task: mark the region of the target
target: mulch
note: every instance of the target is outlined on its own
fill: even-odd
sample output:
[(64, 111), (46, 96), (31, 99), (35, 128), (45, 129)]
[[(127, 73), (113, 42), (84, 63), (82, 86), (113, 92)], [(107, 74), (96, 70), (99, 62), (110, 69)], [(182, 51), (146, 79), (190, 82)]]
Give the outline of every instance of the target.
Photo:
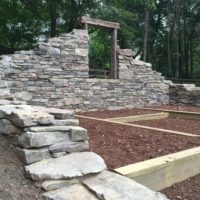
[(172, 186), (161, 191), (161, 193), (163, 193), (171, 200), (199, 200), (200, 198), (200, 175), (198, 175), (184, 181), (180, 183), (178, 183)]
[(156, 131), (152, 131), (139, 128), (132, 127), (104, 122), (97, 121), (88, 119), (79, 118), (80, 125), (88, 130), (88, 132), (90, 139), (90, 150), (95, 152), (102, 156), (106, 162), (109, 168), (112, 169), (120, 167), (137, 162), (161, 156), (199, 146), (200, 144), (200, 138), (195, 138), (191, 137), (165, 133)]
[(165, 118), (167, 119), (151, 120), (141, 121), (135, 122), (132, 124), (145, 125), (143, 126), (157, 127), (170, 130), (178, 131), (183, 132), (190, 133), (198, 135), (200, 135), (200, 121), (196, 120), (185, 119), (175, 118)]
[[(200, 138), (196, 138), (159, 132), (157, 131), (151, 131), (139, 128), (131, 127), (103, 122), (87, 119), (79, 118), (80, 126), (85, 127), (88, 131), (90, 139), (90, 149), (102, 156), (107, 164), (109, 169), (113, 169), (145, 160), (157, 157), (200, 146)], [(196, 200), (200, 199), (200, 175), (198, 175), (161, 191), (163, 193), (171, 200)], [(147, 125), (157, 127), (198, 134), (200, 133), (200, 126), (198, 121), (194, 120), (174, 119), (170, 118), (166, 119), (141, 122), (137, 124)], [(133, 110), (109, 111), (94, 112), (80, 113), (83, 115), (99, 118), (108, 118), (142, 114), (149, 114), (154, 112), (138, 109), (131, 109)], [(158, 108), (183, 111), (200, 112), (200, 108), (189, 106), (167, 106), (153, 107)]]

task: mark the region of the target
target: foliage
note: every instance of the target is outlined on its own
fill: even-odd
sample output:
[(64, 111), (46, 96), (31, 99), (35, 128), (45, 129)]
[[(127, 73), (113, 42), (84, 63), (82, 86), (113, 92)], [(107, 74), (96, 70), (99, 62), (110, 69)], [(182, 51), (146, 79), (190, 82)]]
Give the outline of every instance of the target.
[[(39, 39), (57, 35), (62, 32), (68, 32), (75, 28), (81, 27), (80, 20), (80, 16), (87, 15), (96, 18), (119, 22), (121, 27), (118, 33), (118, 42), (121, 48), (129, 48), (133, 49), (138, 57), (152, 63), (153, 67), (164, 75), (169, 77), (182, 78), (200, 78), (200, 20), (200, 0), (125, 0), (33, 0), (0, 0), (0, 54), (7, 53), (11, 53), (16, 50), (31, 48)], [(110, 32), (90, 27), (90, 66), (108, 69), (110, 64), (109, 58), (110, 48)]]

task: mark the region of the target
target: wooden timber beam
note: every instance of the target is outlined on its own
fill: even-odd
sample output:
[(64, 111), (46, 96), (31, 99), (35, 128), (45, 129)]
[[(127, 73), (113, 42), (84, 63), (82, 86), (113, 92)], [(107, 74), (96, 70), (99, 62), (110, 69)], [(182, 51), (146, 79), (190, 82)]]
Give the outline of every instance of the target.
[(193, 134), (189, 133), (182, 132), (170, 130), (158, 128), (156, 128), (145, 126), (135, 124), (123, 123), (124, 122), (109, 121), (105, 119), (101, 119), (92, 117), (89, 117), (81, 115), (75, 115), (76, 117), (81, 118), (88, 119), (92, 120), (105, 122), (110, 123), (121, 125), (133, 127), (140, 128), (144, 129), (149, 130), (157, 131), (170, 134), (173, 134), (185, 136), (196, 137), (200, 137), (200, 135)]
[(177, 111), (165, 109), (160, 109), (146, 108), (142, 108), (140, 109), (147, 110), (158, 111), (167, 112), (169, 113), (169, 117), (175, 118), (190, 119), (196, 120), (200, 120), (200, 113), (196, 112), (181, 111)]
[(83, 16), (81, 19), (81, 23), (83, 24), (87, 24), (100, 27), (114, 29), (118, 29), (120, 28), (120, 24), (118, 23), (106, 21), (95, 19), (90, 18)]
[(140, 115), (129, 116), (125, 117), (111, 118), (105, 119), (109, 121), (122, 122), (126, 123), (130, 122), (141, 121), (149, 120), (164, 119), (169, 117), (169, 113), (165, 112), (161, 112), (163, 113), (156, 113), (152, 114)]
[(159, 191), (170, 186), (174, 184), (185, 180), (200, 173), (200, 169), (199, 165), (200, 161), (200, 147), (198, 147), (172, 154), (140, 162), (130, 165), (125, 166), (114, 170), (115, 171), (132, 179), (142, 184), (155, 191)]

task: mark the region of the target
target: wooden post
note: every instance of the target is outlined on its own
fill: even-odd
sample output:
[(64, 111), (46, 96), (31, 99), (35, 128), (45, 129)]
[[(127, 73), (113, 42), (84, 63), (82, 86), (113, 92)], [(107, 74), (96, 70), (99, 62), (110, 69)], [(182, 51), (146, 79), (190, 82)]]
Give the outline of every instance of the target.
[(88, 30), (88, 24), (86, 22), (84, 25), (83, 23), (83, 28), (84, 30)]
[(118, 77), (117, 62), (117, 57), (116, 53), (117, 49), (117, 29), (113, 29), (112, 31), (111, 44), (111, 78), (113, 79), (117, 79)]

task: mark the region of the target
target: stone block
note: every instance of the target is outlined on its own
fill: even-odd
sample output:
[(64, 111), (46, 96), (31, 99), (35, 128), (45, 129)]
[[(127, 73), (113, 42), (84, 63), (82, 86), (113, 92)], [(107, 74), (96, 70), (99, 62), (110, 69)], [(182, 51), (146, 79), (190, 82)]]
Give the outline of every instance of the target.
[(49, 192), (43, 194), (43, 199), (46, 200), (98, 200), (95, 196), (94, 194), (93, 194), (89, 191), (83, 186), (78, 184), (68, 187), (62, 188), (61, 189)]
[(16, 151), (15, 151), (18, 157), (26, 164), (31, 164), (38, 161), (45, 159), (52, 157), (51, 156), (49, 152), (48, 148), (38, 149), (28, 149), (30, 150), (26, 149), (16, 148)]
[(12, 124), (9, 120), (5, 119), (0, 119), (0, 134), (10, 135), (11, 134), (18, 134), (22, 133), (22, 130)]
[(105, 171), (96, 176), (94, 176), (85, 180), (84, 183), (87, 187), (97, 195), (100, 200), (135, 200), (167, 200), (167, 199), (163, 194), (152, 191), (144, 186), (126, 177), (107, 171)]
[(62, 179), (66, 179), (84, 176), (85, 175), (94, 174), (102, 171), (106, 169), (106, 166), (102, 158), (96, 154), (92, 152), (83, 152), (79, 153), (72, 153), (62, 157), (58, 158), (52, 158), (44, 160), (38, 162), (25, 167), (25, 170), (27, 174), (28, 175), (34, 180), (47, 180), (51, 179), (55, 180)]
[(26, 148), (31, 148), (40, 147), (49, 146), (55, 143), (62, 141), (69, 140), (68, 138), (68, 134), (67, 133), (59, 132), (26, 132), (20, 136), (18, 136), (18, 143), (21, 147)]
[(68, 187), (72, 185), (80, 183), (79, 182), (79, 180), (77, 179), (71, 179), (67, 180), (54, 180), (46, 181), (42, 183), (42, 188), (47, 191), (56, 190), (64, 187)]
[(49, 147), (49, 151), (52, 153), (65, 152), (70, 152), (70, 153), (72, 152), (85, 151), (89, 149), (89, 142), (87, 141), (76, 142), (66, 141), (62, 142), (64, 141), (57, 143), (52, 145), (52, 146)]

